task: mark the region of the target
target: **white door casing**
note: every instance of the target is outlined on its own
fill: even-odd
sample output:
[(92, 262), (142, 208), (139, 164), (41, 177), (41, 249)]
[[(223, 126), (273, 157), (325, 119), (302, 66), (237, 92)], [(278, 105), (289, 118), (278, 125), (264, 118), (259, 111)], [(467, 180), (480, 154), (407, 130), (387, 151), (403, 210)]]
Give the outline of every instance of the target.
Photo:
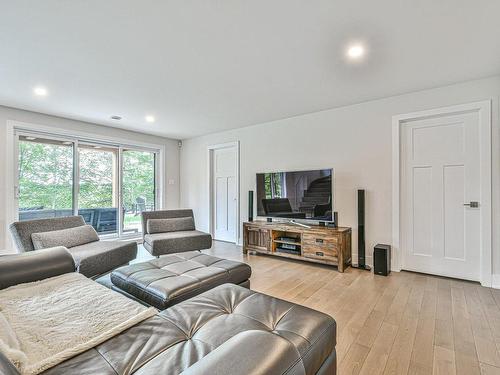
[(236, 243), (238, 239), (239, 206), (238, 167), (238, 146), (233, 143), (214, 146), (209, 147), (210, 174), (209, 179), (211, 188), (210, 191), (210, 230), (214, 239)]
[[(491, 284), (491, 126), (490, 102), (480, 102), (393, 117), (393, 162), (393, 247), (398, 254), (396, 268), (478, 281), (487, 287)], [(471, 202), (479, 202), (478, 208), (463, 205)]]

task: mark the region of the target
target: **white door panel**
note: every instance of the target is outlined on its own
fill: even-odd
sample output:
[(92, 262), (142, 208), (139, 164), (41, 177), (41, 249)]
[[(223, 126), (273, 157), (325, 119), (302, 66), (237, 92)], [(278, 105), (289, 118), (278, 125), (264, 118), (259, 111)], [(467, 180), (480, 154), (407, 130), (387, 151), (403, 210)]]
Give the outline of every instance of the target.
[(215, 149), (213, 152), (213, 185), (214, 229), (214, 239), (232, 242), (236, 242), (237, 230), (236, 224), (237, 216), (237, 151), (236, 147), (227, 147), (229, 148)]
[(217, 233), (227, 230), (227, 211), (228, 207), (227, 196), (227, 177), (216, 177), (215, 196), (215, 229)]
[(415, 271), (472, 280), (480, 280), (480, 208), (471, 208), (463, 204), (473, 201), (480, 201), (480, 159), (479, 116), (477, 112), (442, 116), (429, 119), (410, 121), (402, 127), (402, 169), (401, 180), (402, 234), (403, 268)]
[(413, 191), (413, 202), (419, 202), (419, 204), (413, 207), (413, 234), (419, 234), (413, 237), (412, 245), (412, 251), (414, 255), (431, 256), (433, 244), (432, 239), (433, 214), (432, 209), (432, 192), (431, 188), (432, 180), (432, 169), (428, 167), (413, 168), (413, 183), (415, 188)]
[(465, 246), (464, 235), (465, 231), (464, 218), (464, 208), (465, 196), (463, 187), (465, 186), (465, 169), (463, 165), (454, 166), (444, 166), (443, 175), (443, 196), (444, 200), (443, 204), (444, 218), (443, 222), (445, 226), (444, 235), (444, 257), (448, 259), (453, 259), (465, 261)]
[(227, 202), (228, 208), (227, 213), (228, 211), (227, 218), (227, 229), (229, 233), (234, 234), (234, 242), (236, 235), (236, 224), (237, 220), (236, 216), (237, 208), (237, 191), (236, 176), (230, 176), (227, 180)]

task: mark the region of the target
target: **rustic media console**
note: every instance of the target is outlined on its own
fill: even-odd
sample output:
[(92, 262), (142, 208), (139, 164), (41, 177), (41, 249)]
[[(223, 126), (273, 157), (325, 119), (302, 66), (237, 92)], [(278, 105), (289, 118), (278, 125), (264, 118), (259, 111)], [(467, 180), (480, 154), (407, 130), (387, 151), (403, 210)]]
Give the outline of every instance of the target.
[(254, 251), (258, 253), (318, 263), (338, 266), (338, 271), (343, 272), (346, 267), (351, 264), (351, 228), (345, 227), (334, 228), (314, 225), (309, 228), (302, 227), (291, 224), (278, 222), (256, 221), (243, 223), (243, 252)]

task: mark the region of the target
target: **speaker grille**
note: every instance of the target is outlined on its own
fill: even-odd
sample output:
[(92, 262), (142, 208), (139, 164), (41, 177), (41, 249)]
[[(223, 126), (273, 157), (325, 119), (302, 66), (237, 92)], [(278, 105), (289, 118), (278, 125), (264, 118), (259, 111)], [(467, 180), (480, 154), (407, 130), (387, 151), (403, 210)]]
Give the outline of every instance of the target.
[(248, 198), (248, 221), (253, 221), (253, 193), (254, 193), (253, 191), (249, 191)]

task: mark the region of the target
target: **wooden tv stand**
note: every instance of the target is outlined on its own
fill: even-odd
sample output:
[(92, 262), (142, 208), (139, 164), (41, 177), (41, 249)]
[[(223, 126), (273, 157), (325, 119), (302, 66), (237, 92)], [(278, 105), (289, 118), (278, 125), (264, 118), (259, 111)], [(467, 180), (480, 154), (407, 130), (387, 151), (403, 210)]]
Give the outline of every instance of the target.
[[(311, 229), (286, 223), (261, 221), (243, 222), (243, 251), (246, 255), (249, 251), (254, 251), (258, 253), (318, 263), (338, 266), (338, 271), (343, 272), (346, 267), (351, 264), (351, 228), (345, 227), (334, 228), (318, 226), (311, 226)], [(295, 245), (299, 251), (295, 253), (285, 252), (290, 250), (286, 250), (281, 249), (282, 244), (288, 244)], [(288, 240), (282, 240), (284, 236)]]

